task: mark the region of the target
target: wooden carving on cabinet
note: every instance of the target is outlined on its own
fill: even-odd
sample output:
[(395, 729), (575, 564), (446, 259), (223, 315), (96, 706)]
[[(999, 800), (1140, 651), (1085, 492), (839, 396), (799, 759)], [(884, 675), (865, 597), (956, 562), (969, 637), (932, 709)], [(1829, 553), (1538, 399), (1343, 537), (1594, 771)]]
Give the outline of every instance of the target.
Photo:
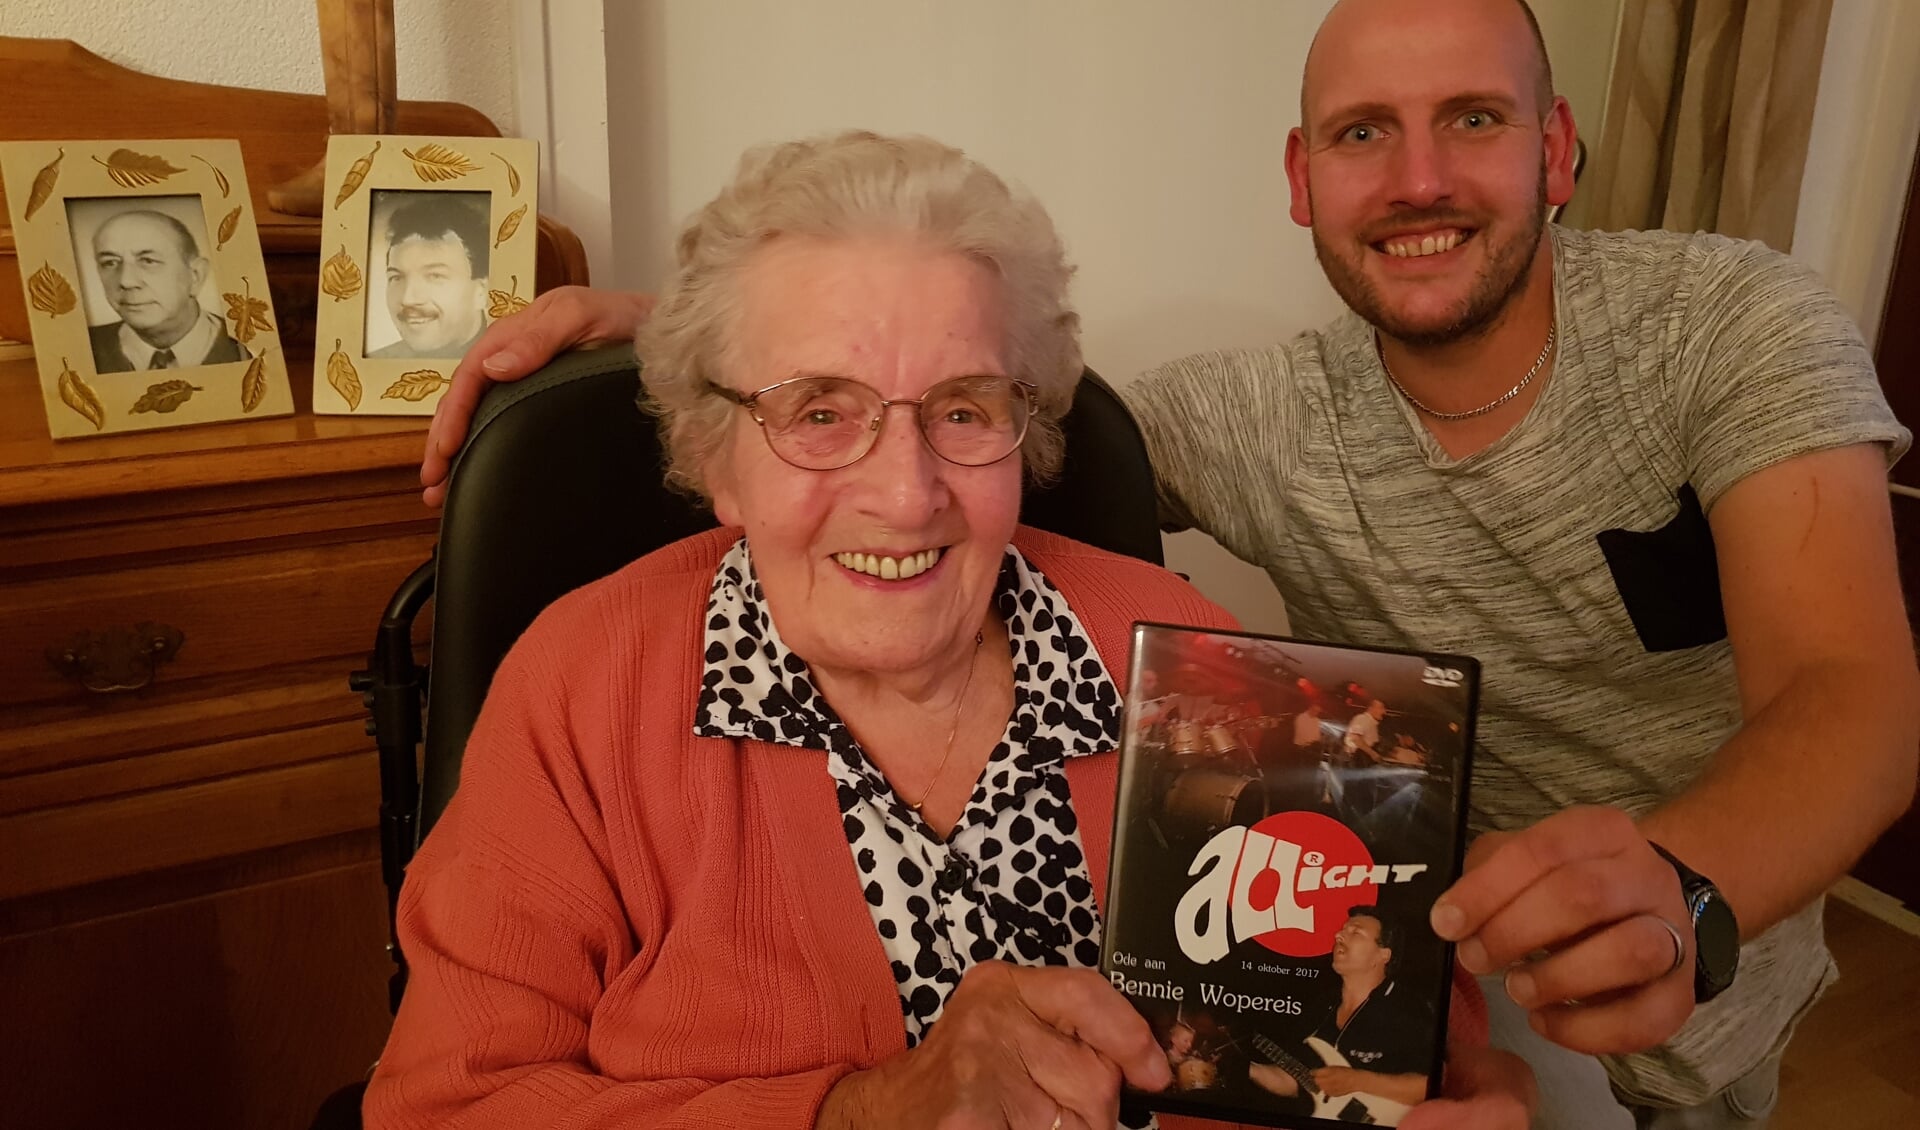
[[(393, 134), (397, 84), (393, 0), (318, 0), (317, 6), (330, 134)], [(321, 216), (323, 208), (324, 160), (286, 183), (268, 190), (269, 199), (278, 210), (294, 215)]]

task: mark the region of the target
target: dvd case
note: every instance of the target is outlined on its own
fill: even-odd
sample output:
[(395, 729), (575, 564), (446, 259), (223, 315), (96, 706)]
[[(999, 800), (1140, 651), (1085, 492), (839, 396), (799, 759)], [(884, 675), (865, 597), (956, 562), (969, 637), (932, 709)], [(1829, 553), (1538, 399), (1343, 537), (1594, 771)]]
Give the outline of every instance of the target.
[(1127, 1107), (1302, 1129), (1355, 1123), (1395, 1126), (1411, 1105), (1438, 1091), (1453, 952), (1428, 926), (1428, 909), (1460, 872), (1479, 671), (1470, 657), (1393, 651), (1144, 623), (1135, 625), (1102, 954), (1101, 972), (1146, 1016), (1168, 1057), (1175, 1082), (1161, 1094), (1126, 1091)]

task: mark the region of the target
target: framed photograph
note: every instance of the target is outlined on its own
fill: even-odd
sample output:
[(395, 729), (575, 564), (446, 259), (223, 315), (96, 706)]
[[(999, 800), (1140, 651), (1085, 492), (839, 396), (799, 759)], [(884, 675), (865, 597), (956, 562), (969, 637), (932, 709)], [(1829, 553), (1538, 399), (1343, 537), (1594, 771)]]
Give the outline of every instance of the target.
[(458, 362), (492, 320), (523, 309), (533, 297), (537, 234), (537, 144), (521, 139), (350, 135), (331, 137), (328, 150), (316, 348), (314, 411), (320, 414), (431, 415)]
[(231, 140), (0, 142), (0, 161), (30, 313), (30, 326), (52, 436), (57, 439), (292, 413), (293, 404), (239, 144)]

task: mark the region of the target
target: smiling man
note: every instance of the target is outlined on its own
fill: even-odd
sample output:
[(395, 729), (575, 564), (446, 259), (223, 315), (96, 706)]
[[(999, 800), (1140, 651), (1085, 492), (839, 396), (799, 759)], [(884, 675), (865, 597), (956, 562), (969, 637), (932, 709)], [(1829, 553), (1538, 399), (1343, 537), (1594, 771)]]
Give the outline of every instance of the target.
[(1299, 635), (1476, 655), (1486, 671), (1471, 794), (1477, 841), (1465, 877), (1437, 905), (1432, 922), (1512, 1012), (1504, 1034), (1541, 1075), (1544, 1127), (1747, 1127), (1765, 1124), (1791, 1026), (1833, 976), (1821, 928), (1821, 896), (1913, 796), (1920, 696), (1895, 567), (1885, 472), (1911, 440), (1887, 409), (1857, 328), (1813, 274), (1762, 246), (1704, 234), (1576, 232), (1547, 224), (1548, 210), (1572, 196), (1576, 131), (1529, 9), (1519, 0), (1341, 0), (1314, 41), (1287, 153), (1292, 219), (1311, 229), (1319, 262), (1352, 313), (1284, 345), (1190, 357), (1148, 374), (1125, 391), (1147, 437), (1169, 527), (1199, 527), (1274, 579)]
[(490, 257), (486, 215), (459, 194), (423, 191), (394, 210), (387, 229), (386, 302), (399, 341), (371, 352), (371, 357), (456, 359), (463, 356), (486, 327), (487, 280)]
[(94, 260), (105, 295), (121, 321), (88, 328), (96, 373), (191, 367), (245, 360), (252, 356), (227, 333), (220, 318), (203, 310), (196, 296), (207, 280), (209, 265), (193, 235), (180, 220), (155, 210), (137, 209), (117, 214), (100, 225), (93, 238)]

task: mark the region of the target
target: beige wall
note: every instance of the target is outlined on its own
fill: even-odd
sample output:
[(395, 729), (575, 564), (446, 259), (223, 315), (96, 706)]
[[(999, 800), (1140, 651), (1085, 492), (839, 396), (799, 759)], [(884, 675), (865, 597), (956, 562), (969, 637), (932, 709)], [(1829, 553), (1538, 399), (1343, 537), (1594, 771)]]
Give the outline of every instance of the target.
[[(70, 39), (111, 60), (140, 71), (184, 80), (310, 93), (323, 90), (315, 0), (133, 0), (117, 3), (94, 0), (0, 0), (0, 35)], [(512, 21), (516, 0), (402, 0), (396, 6), (396, 52), (401, 98), (458, 101), (478, 108), (510, 135), (516, 131)], [(138, 136), (137, 118), (130, 114), (127, 137)]]
[(1569, 100), (1579, 131), (1593, 146), (1598, 143), (1612, 64), (1613, 49), (1619, 22), (1620, 0), (1533, 0), (1532, 4), (1549, 46), (1558, 91)]
[[(721, 185), (743, 148), (754, 143), (846, 127), (927, 133), (965, 148), (1004, 175), (1024, 183), (1048, 205), (1081, 269), (1075, 285), (1090, 365), (1124, 382), (1146, 366), (1198, 350), (1272, 342), (1333, 317), (1342, 308), (1314, 264), (1309, 237), (1287, 220), (1282, 142), (1297, 117), (1298, 82), (1307, 44), (1332, 0), (973, 0), (969, 3), (897, 0), (643, 0), (605, 4), (613, 249), (602, 280), (639, 288), (655, 285), (669, 265), (673, 226)], [(1579, 114), (1602, 104), (1616, 0), (1543, 0), (1537, 5), (1563, 83)], [(1191, 533), (1171, 540), (1172, 562), (1254, 627), (1279, 628), (1284, 614), (1267, 578)]]
[[(1620, 14), (1620, 0), (1532, 0), (1554, 64), (1556, 87), (1572, 107), (1578, 133), (1592, 150), (1599, 147)], [(1590, 194), (1577, 192), (1562, 221), (1579, 227), (1583, 222), (1585, 201)]]

